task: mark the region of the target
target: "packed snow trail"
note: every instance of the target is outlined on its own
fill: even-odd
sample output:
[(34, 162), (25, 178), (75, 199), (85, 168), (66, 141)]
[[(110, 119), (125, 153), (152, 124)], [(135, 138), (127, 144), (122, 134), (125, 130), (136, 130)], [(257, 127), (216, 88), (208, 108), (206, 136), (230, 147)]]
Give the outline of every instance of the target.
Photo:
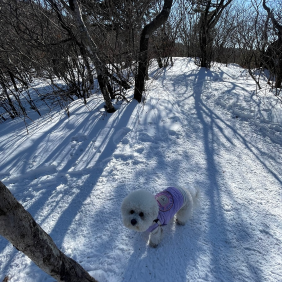
[[(210, 70), (199, 69), (190, 59), (175, 59), (174, 66), (157, 73), (153, 69), (145, 104), (139, 104), (135, 101), (117, 104), (118, 109), (114, 114), (105, 115), (102, 104), (90, 99), (87, 109), (80, 100), (73, 102), (70, 119), (60, 112), (51, 119), (43, 117), (31, 124), (27, 136), (23, 124), (13, 121), (0, 124), (0, 148), (1, 152), (0, 173), (2, 180), (64, 252), (77, 261), (100, 282), (189, 281), (282, 281), (282, 213), (281, 209), (282, 159), (282, 108), (268, 91), (254, 92), (256, 85), (243, 69), (235, 65), (216, 65)], [(169, 186), (198, 186), (202, 192), (201, 204), (185, 227), (172, 223), (164, 228), (164, 239), (156, 250), (147, 246), (147, 234), (129, 231), (122, 225), (120, 207), (123, 198), (133, 190), (143, 188), (155, 193)], [(17, 251), (4, 239), (0, 237), (0, 282), (7, 275), (13, 281), (41, 282), (53, 280)]]

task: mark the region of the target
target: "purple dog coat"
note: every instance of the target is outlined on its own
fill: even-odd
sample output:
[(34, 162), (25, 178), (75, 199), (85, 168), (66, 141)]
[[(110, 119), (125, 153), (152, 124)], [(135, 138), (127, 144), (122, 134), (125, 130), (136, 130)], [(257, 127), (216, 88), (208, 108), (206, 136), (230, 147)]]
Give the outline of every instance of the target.
[(168, 188), (161, 192), (155, 195), (155, 198), (157, 202), (159, 207), (159, 211), (157, 219), (155, 221), (156, 223), (151, 226), (147, 229), (148, 232), (152, 232), (154, 230), (159, 226), (167, 225), (177, 212), (181, 209), (183, 205), (185, 200), (184, 191), (182, 193), (181, 189), (176, 188), (172, 187), (168, 187)]

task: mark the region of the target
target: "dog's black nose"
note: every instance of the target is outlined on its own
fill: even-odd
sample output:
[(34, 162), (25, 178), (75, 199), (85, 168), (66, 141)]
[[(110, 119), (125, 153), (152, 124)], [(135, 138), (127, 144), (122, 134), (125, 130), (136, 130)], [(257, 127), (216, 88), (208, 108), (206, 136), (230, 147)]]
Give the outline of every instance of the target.
[(137, 224), (137, 220), (136, 219), (132, 219), (131, 222), (131, 223), (133, 226)]

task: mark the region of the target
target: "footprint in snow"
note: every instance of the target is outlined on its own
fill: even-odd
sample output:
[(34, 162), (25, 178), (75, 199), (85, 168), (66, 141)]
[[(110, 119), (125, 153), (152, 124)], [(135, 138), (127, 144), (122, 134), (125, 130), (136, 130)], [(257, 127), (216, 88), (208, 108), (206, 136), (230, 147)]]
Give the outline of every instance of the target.
[(179, 137), (177, 136), (182, 134), (181, 133), (182, 127), (180, 123), (174, 123), (168, 126), (168, 130), (167, 131), (169, 135)]
[(174, 136), (178, 135), (178, 132), (177, 132), (173, 130), (168, 130), (168, 134), (172, 136)]
[(180, 119), (178, 116), (171, 116), (173, 117), (169, 117), (168, 119), (173, 122), (177, 122), (181, 120)]
[(78, 135), (74, 136), (71, 138), (71, 142), (77, 142), (79, 143), (84, 141), (87, 140), (87, 136), (83, 134), (76, 134)]
[(82, 148), (80, 148), (78, 153), (79, 142), (80, 143), (81, 143), (87, 140), (87, 136), (83, 134), (78, 134), (75, 136), (71, 137), (71, 149), (70, 156), (72, 157), (79, 154), (79, 152), (81, 153), (85, 150)]
[(138, 135), (138, 137), (139, 141), (144, 142), (153, 142), (154, 140), (150, 135), (144, 132), (140, 132)]
[(135, 153), (136, 151), (137, 153), (142, 154), (144, 150), (144, 147), (137, 147), (139, 148), (135, 149)]

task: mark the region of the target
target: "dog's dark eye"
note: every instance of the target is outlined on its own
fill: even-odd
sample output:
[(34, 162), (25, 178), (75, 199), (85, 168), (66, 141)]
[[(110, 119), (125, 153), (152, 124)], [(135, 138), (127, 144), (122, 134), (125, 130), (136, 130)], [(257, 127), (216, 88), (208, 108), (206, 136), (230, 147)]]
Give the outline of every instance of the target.
[(130, 210), (130, 214), (133, 214), (134, 212), (134, 210)]
[(143, 211), (142, 213), (141, 211), (139, 214), (140, 217), (143, 217), (144, 215)]

